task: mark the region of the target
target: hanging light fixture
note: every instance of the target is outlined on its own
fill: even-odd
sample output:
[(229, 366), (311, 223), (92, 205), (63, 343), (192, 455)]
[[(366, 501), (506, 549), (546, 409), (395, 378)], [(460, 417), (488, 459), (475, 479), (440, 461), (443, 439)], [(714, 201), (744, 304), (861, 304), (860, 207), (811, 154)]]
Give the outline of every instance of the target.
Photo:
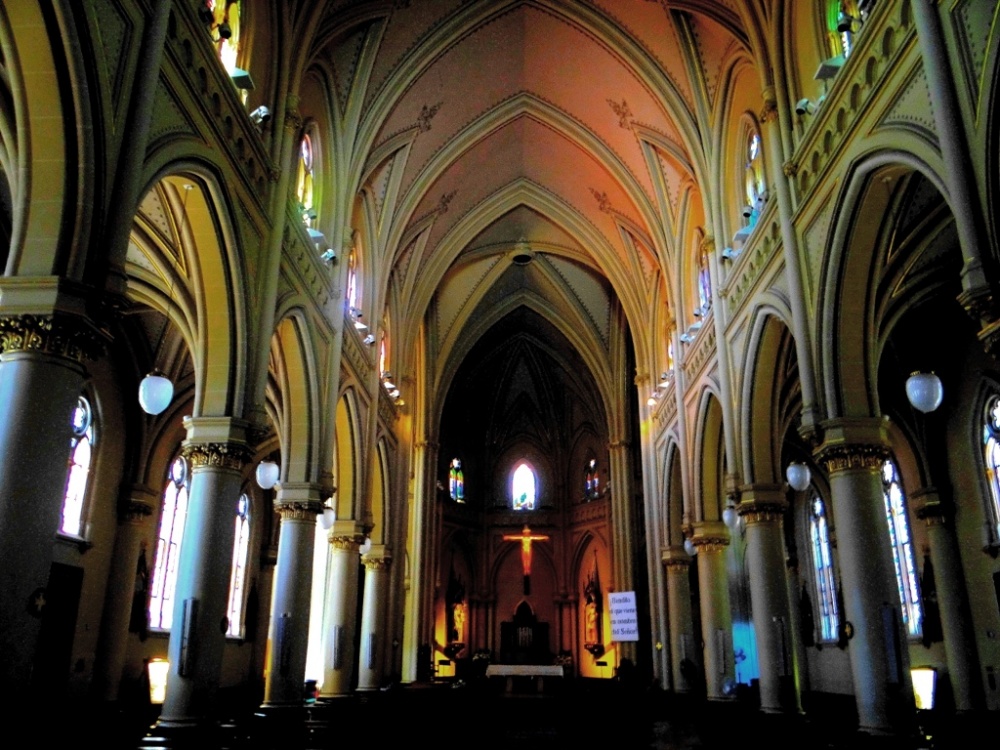
[(796, 491), (800, 492), (805, 490), (809, 487), (811, 479), (811, 473), (809, 468), (806, 464), (797, 462), (791, 462), (786, 469), (786, 478), (790, 486)]
[(683, 546), (685, 551), (690, 557), (694, 557), (697, 553), (697, 546), (693, 542), (690, 537), (686, 537), (684, 541)]
[(336, 510), (332, 505), (332, 497), (324, 506), (322, 513), (319, 520), (321, 526), (324, 530), (328, 530), (332, 527), (336, 520)]
[(255, 472), (257, 484), (264, 490), (269, 490), (273, 488), (279, 479), (279, 466), (274, 462), (270, 460), (263, 460), (258, 465)]
[(739, 520), (739, 515), (735, 505), (733, 504), (728, 504), (724, 509), (722, 513), (722, 520), (727, 527), (731, 529), (735, 527)]
[(142, 379), (139, 385), (138, 397), (141, 408), (148, 414), (157, 415), (163, 412), (169, 405), (173, 397), (174, 387), (170, 379), (162, 375), (158, 370), (154, 369)]
[(907, 398), (912, 406), (922, 412), (927, 413), (934, 411), (939, 407), (943, 399), (943, 387), (940, 378), (933, 372), (923, 373), (914, 371), (907, 380), (905, 386)]

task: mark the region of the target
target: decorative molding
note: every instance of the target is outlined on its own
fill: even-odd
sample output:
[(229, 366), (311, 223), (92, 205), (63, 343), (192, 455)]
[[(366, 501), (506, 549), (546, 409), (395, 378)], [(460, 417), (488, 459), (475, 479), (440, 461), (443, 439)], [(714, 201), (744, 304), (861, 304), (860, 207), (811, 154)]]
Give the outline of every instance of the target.
[(798, 163), (790, 160), (785, 162), (782, 166), (782, 172), (786, 178), (792, 178), (797, 174), (798, 170)]
[(730, 544), (730, 540), (727, 536), (715, 535), (698, 536), (697, 534), (691, 537), (691, 542), (699, 551), (712, 552), (716, 552), (724, 550)]
[(630, 122), (633, 117), (632, 113), (627, 103), (624, 99), (619, 103), (609, 98), (606, 100), (615, 114), (619, 117), (619, 126), (624, 129), (630, 129)]
[(66, 316), (24, 314), (0, 316), (0, 353), (25, 352), (43, 353), (62, 357), (81, 363), (85, 360), (96, 360), (104, 351), (110, 335), (100, 331), (81, 318)]
[(443, 105), (443, 101), (430, 106), (424, 105), (417, 119), (417, 126), (421, 132), (428, 132), (431, 128), (431, 121)]
[(883, 463), (891, 456), (887, 446), (871, 444), (837, 444), (821, 448), (817, 458), (825, 467), (828, 474), (851, 470), (857, 470), (880, 471)]
[(129, 498), (119, 510), (119, 520), (124, 523), (141, 523), (147, 518), (152, 515), (154, 508), (151, 502), (134, 498)]
[(601, 212), (607, 213), (611, 213), (612, 209), (607, 193), (591, 187), (589, 190), (598, 203), (598, 207)]
[(736, 506), (738, 515), (749, 524), (780, 522), (783, 518), (788, 506), (785, 502), (750, 501), (741, 503)]
[(181, 454), (190, 464), (193, 470), (204, 468), (219, 468), (240, 471), (252, 459), (252, 453), (248, 446), (242, 443), (230, 442), (222, 442), (196, 443), (186, 442), (182, 449)]

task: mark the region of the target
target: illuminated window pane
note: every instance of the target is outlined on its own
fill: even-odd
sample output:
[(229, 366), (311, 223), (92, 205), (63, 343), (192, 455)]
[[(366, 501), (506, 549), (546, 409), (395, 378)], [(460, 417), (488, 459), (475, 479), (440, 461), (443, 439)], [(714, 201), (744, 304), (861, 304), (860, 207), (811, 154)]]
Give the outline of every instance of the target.
[(536, 492), (536, 481), (534, 473), (527, 463), (520, 463), (513, 473), (512, 482), (512, 505), (514, 510), (531, 510), (535, 508)]
[(596, 459), (590, 459), (587, 463), (585, 469), (584, 495), (587, 500), (597, 499), (600, 495), (600, 481), (597, 462)]
[(243, 614), (245, 598), (246, 572), (250, 528), (249, 517), (249, 497), (244, 493), (238, 501), (236, 519), (236, 523), (227, 614), (229, 624), (227, 635), (234, 637), (241, 637), (243, 628)]
[(184, 458), (178, 457), (172, 464), (163, 495), (163, 507), (160, 521), (149, 605), (150, 628), (168, 631), (171, 627), (180, 549), (188, 503), (187, 466)]
[(460, 503), (465, 502), (464, 493), (464, 474), (462, 468), (461, 462), (458, 458), (454, 458), (450, 464), (449, 473), (449, 493), (452, 500)]
[(983, 445), (987, 479), (990, 497), (990, 505), (989, 509), (992, 528), (991, 535), (994, 541), (1000, 541), (1000, 396), (993, 396), (988, 402), (986, 407), (983, 431)]
[(827, 641), (838, 640), (839, 616), (836, 595), (836, 590), (825, 505), (819, 495), (813, 489), (812, 494), (810, 521), (810, 538), (813, 557), (813, 565), (816, 582), (817, 598), (820, 611), (821, 639)]
[(899, 479), (898, 471), (892, 461), (886, 460), (882, 468), (883, 490), (884, 503), (890, 541), (892, 548), (897, 584), (904, 621), (911, 636), (920, 635), (922, 627), (922, 616), (917, 575), (905, 499)]
[(71, 419), (71, 451), (68, 467), (60, 530), (64, 534), (80, 536), (83, 529), (85, 502), (92, 457), (92, 450), (94, 439), (91, 407), (87, 399), (81, 395), (73, 412)]

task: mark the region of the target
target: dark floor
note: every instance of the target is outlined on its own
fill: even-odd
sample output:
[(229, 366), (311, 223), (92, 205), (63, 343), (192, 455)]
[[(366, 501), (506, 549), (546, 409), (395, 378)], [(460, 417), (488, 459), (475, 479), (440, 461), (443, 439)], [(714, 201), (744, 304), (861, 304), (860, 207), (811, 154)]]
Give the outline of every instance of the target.
[(630, 689), (615, 682), (578, 680), (539, 695), (531, 683), (516, 684), (510, 695), (495, 684), (453, 686), (449, 684), (414, 685), (296, 709), (262, 712), (247, 705), (226, 712), (232, 717), (196, 734), (161, 741), (148, 731), (156, 713), (76, 706), (66, 710), (49, 706), (33, 719), (32, 747), (52, 747), (67, 739), (82, 747), (117, 748), (194, 748), (208, 750), (320, 750), (343, 747), (371, 749), (406, 747), (454, 747), (458, 744), (486, 750), (576, 747), (657, 750), (752, 747), (846, 750), (939, 748), (966, 747), (976, 735), (974, 731), (938, 731), (929, 739), (914, 731), (906, 738), (874, 740), (856, 734), (853, 714), (816, 711), (807, 717), (763, 716), (747, 697), (727, 704), (707, 703), (654, 691)]

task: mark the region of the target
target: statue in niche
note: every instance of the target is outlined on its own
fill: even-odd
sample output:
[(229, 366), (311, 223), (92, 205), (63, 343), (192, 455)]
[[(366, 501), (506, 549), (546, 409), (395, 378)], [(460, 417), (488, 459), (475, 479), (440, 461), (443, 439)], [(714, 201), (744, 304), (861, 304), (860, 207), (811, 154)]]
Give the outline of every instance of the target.
[(445, 599), (447, 642), (446, 652), (449, 653), (450, 658), (455, 658), (464, 648), (466, 640), (466, 628), (468, 611), (466, 600), (466, 591), (462, 578), (456, 574), (452, 563)]
[(604, 654), (602, 626), (603, 604), (603, 596), (600, 583), (596, 552), (595, 548), (593, 568), (588, 575), (583, 591), (584, 599), (584, 648), (596, 658)]

